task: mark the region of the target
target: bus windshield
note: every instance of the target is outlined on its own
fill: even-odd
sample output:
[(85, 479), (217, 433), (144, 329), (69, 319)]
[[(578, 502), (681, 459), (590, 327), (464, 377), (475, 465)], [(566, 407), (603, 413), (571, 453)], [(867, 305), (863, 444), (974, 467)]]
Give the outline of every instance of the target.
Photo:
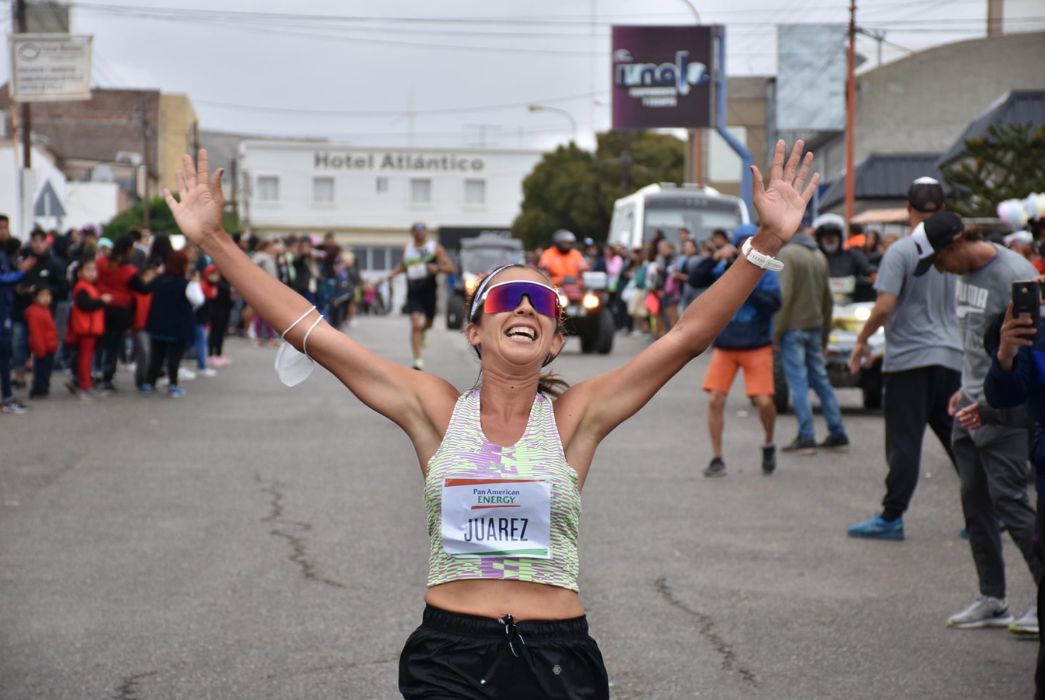
[(710, 237), (714, 229), (723, 229), (731, 236), (734, 229), (742, 223), (742, 216), (737, 202), (730, 200), (713, 199), (701, 197), (674, 197), (648, 197), (645, 203), (645, 219), (643, 227), (643, 241), (652, 239), (656, 230), (662, 231), (666, 239), (678, 245), (678, 229), (687, 228), (698, 243)]

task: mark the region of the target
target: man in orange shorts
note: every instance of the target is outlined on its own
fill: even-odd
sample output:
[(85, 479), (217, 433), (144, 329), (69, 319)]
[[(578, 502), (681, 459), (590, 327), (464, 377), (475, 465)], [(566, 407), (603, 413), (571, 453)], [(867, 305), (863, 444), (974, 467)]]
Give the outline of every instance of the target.
[[(776, 468), (776, 452), (774, 440), (775, 421), (772, 332), (772, 316), (783, 304), (776, 272), (766, 270), (756, 289), (713, 343), (713, 355), (702, 387), (709, 393), (708, 420), (713, 452), (713, 458), (703, 473), (709, 477), (726, 475), (726, 466), (722, 456), (722, 438), (726, 399), (738, 370), (743, 369), (747, 396), (751, 398), (758, 409), (764, 432), (762, 451), (762, 471), (768, 475)], [(699, 286), (708, 286), (721, 276), (737, 257), (745, 239), (753, 235), (758, 230), (754, 224), (743, 224), (734, 231), (733, 245), (728, 245), (714, 258), (710, 257), (696, 269)]]

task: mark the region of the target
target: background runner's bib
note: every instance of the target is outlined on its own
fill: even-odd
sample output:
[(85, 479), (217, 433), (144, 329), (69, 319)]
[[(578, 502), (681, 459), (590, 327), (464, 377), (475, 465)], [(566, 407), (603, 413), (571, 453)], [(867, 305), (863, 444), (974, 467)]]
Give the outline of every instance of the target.
[(444, 551), (451, 556), (459, 558), (492, 557), (522, 557), (546, 559), (551, 557), (550, 532), (551, 502), (551, 486), (547, 481), (536, 479), (475, 479), (450, 477), (444, 480), (442, 491), (442, 508), (441, 529)]
[(404, 250), (404, 258), (403, 263), (406, 269), (407, 278), (412, 281), (419, 281), (431, 276), (426, 265), (436, 260), (436, 243), (428, 240), (423, 246), (417, 247), (412, 243), (407, 245)]

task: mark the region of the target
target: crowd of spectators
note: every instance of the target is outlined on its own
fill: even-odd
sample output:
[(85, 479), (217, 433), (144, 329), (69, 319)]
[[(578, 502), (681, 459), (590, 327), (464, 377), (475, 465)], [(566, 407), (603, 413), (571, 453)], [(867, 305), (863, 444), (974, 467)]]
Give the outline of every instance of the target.
[[(244, 303), (202, 250), (175, 237), (134, 228), (110, 241), (91, 225), (61, 233), (34, 229), (25, 243), (11, 234), (7, 216), (0, 215), (0, 413), (27, 413), (28, 405), (14, 395), (15, 390), (27, 390), (27, 401), (49, 397), (52, 373), (66, 375), (65, 387), (86, 402), (118, 393), (118, 368), (132, 370), (135, 388), (145, 396), (166, 385), (169, 397), (185, 396), (181, 381), (216, 376), (217, 369), (231, 364), (223, 348), (229, 333), (252, 339), (256, 346), (279, 345), (278, 335)], [(359, 308), (365, 313), (386, 309), (378, 290), (361, 278), (352, 253), (341, 250), (330, 233), (320, 242), (309, 236), (260, 239), (250, 234), (234, 238), (261, 268), (312, 301), (334, 327), (350, 327)], [(181, 366), (183, 357), (193, 360), (196, 369)]]

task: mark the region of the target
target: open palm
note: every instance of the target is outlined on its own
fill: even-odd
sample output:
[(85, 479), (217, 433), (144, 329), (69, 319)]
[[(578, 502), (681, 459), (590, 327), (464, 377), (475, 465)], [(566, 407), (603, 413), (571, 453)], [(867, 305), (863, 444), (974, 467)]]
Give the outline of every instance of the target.
[(198, 156), (198, 169), (190, 155), (183, 155), (183, 169), (177, 173), (180, 201), (176, 200), (169, 190), (164, 189), (164, 196), (181, 231), (189, 240), (198, 245), (202, 244), (206, 239), (221, 232), (222, 228), (222, 217), (225, 201), (220, 181), (224, 169), (218, 169), (211, 177), (209, 173), (209, 160), (205, 149), (200, 149)]
[(753, 203), (758, 213), (761, 226), (775, 235), (785, 244), (790, 239), (800, 226), (806, 208), (820, 179), (819, 173), (815, 173), (807, 186), (803, 187), (813, 161), (813, 154), (809, 153), (802, 159), (804, 141), (798, 140), (784, 166), (785, 144), (782, 140), (777, 142), (770, 172), (770, 180), (767, 188), (759, 170), (752, 165), (753, 187)]

